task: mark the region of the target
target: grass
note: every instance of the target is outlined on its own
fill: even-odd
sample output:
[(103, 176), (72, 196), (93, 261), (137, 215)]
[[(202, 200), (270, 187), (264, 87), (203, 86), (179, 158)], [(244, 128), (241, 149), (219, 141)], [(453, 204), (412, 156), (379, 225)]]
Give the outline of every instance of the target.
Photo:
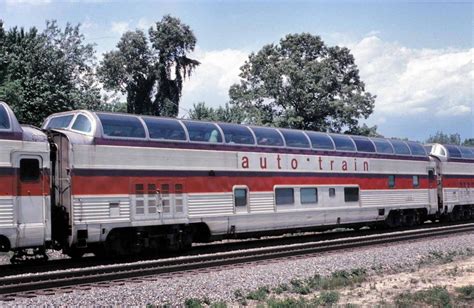
[(267, 288), (269, 287), (260, 287), (260, 288), (247, 294), (246, 298), (250, 300), (254, 300), (261, 301), (265, 300), (270, 292), (271, 291)]
[(460, 299), (467, 300), (474, 300), (474, 285), (469, 285), (461, 287), (455, 289), (460, 295)]
[(449, 308), (453, 306), (452, 299), (450, 294), (445, 287), (436, 286), (425, 290), (418, 291), (413, 293), (409, 292), (402, 293), (398, 295), (395, 299), (395, 303), (397, 307), (411, 307), (423, 305), (428, 305), (434, 307), (438, 307)]

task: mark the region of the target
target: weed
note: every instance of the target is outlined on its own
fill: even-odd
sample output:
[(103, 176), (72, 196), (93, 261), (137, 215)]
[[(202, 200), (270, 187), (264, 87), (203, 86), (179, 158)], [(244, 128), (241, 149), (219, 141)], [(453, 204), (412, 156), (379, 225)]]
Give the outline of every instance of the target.
[(400, 294), (395, 298), (395, 302), (397, 307), (407, 307), (420, 306), (420, 304), (425, 304), (430, 306), (441, 307), (452, 307), (451, 297), (448, 291), (443, 287), (436, 286), (425, 290), (418, 291), (413, 293), (408, 292)]
[(318, 305), (330, 305), (334, 304), (338, 302), (340, 298), (340, 296), (339, 292), (335, 291), (329, 291), (327, 292), (323, 291), (314, 301), (315, 304)]
[(261, 301), (265, 300), (270, 292), (271, 291), (267, 288), (269, 287), (261, 287), (254, 291), (250, 292), (246, 297), (247, 299)]
[(277, 294), (282, 294), (282, 293), (290, 290), (290, 289), (287, 284), (280, 284), (280, 285), (274, 288), (273, 291), (274, 292)]
[(185, 299), (185, 307), (190, 308), (199, 308), (203, 307), (202, 302), (201, 300), (195, 298)]
[(216, 302), (211, 304), (210, 307), (211, 308), (227, 308), (227, 304), (225, 302), (221, 301), (220, 302)]
[(459, 294), (460, 292), (460, 297), (461, 299), (470, 300), (474, 299), (474, 285), (469, 285), (461, 287), (455, 289)]
[(291, 298), (277, 299), (274, 297), (272, 297), (266, 301), (268, 308), (305, 308), (310, 306), (310, 305), (307, 300), (301, 297), (299, 299)]
[(291, 291), (294, 293), (305, 295), (310, 293), (311, 289), (306, 283), (302, 281), (297, 279), (294, 279), (290, 281), (291, 287)]

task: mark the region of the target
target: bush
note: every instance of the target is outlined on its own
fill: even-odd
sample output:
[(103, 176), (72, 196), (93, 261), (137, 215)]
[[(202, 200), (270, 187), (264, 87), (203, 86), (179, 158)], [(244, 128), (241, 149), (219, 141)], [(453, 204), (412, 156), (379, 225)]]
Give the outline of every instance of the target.
[(338, 302), (340, 298), (340, 296), (339, 292), (335, 291), (330, 291), (328, 292), (321, 292), (320, 296), (316, 298), (315, 303), (317, 305), (330, 305), (334, 304)]
[(262, 301), (265, 300), (270, 292), (268, 288), (269, 287), (261, 287), (254, 291), (250, 292), (247, 296), (246, 298), (252, 300)]
[(202, 302), (201, 300), (195, 298), (185, 299), (185, 307), (190, 308), (199, 308), (203, 307)]
[(269, 308), (306, 308), (312, 306), (303, 298), (296, 299), (292, 298), (277, 299), (273, 297), (269, 299), (268, 299), (266, 303), (268, 307)]
[(452, 307), (451, 297), (448, 291), (443, 287), (436, 286), (425, 290), (418, 291), (414, 293), (404, 293), (400, 294), (396, 297), (395, 302), (398, 307), (409, 307), (418, 306), (421, 304), (425, 304), (430, 306), (439, 307)]
[(460, 295), (461, 298), (466, 300), (470, 300), (474, 299), (474, 285), (467, 285), (469, 286), (465, 286), (457, 288), (456, 287), (456, 291), (461, 294)]

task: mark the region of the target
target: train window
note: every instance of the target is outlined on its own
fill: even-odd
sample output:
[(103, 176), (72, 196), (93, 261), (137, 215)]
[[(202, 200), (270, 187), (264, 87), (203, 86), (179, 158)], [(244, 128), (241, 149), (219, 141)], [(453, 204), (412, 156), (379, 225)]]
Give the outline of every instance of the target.
[(234, 203), (236, 207), (244, 207), (248, 205), (248, 192), (246, 188), (238, 188), (234, 189)]
[(280, 134), (277, 130), (273, 128), (257, 127), (251, 127), (251, 128), (255, 135), (257, 139), (257, 144), (259, 145), (270, 146), (284, 146), (284, 143), (282, 138)]
[(420, 184), (419, 181), (419, 177), (418, 175), (414, 175), (412, 179), (413, 183), (413, 188), (418, 188)]
[(388, 187), (390, 188), (394, 188), (395, 186), (395, 175), (389, 175), (388, 178)]
[(3, 129), (10, 129), (10, 123), (9, 119), (8, 114), (4, 106), (0, 105), (0, 130)]
[(182, 141), (186, 141), (186, 134), (184, 129), (182, 125), (178, 121), (173, 119), (168, 119), (154, 118), (142, 117), (148, 129), (150, 138), (153, 139), (165, 140)]
[(345, 202), (355, 202), (359, 201), (359, 188), (357, 187), (345, 187), (344, 190), (344, 194)]
[(292, 188), (276, 188), (275, 191), (275, 197), (276, 205), (293, 205), (294, 203), (294, 189)]
[(375, 145), (377, 153), (389, 154), (393, 154), (394, 152), (394, 150), (391, 144), (387, 140), (383, 139), (374, 138), (370, 138)]
[(452, 158), (462, 158), (461, 152), (460, 151), (457, 146), (453, 145), (444, 145), (448, 152), (448, 156)]
[(74, 115), (70, 114), (72, 115), (67, 115), (55, 117), (51, 118), (48, 123), (46, 127), (46, 129), (65, 128), (67, 128), (72, 120)]
[(224, 134), (224, 138), (226, 143), (233, 144), (237, 144), (254, 145), (255, 141), (254, 137), (248, 127), (242, 125), (234, 124), (223, 123), (218, 124), (222, 130)]
[(356, 145), (357, 151), (362, 152), (375, 152), (375, 147), (374, 145), (368, 138), (359, 136), (352, 136), (352, 138), (354, 142)]
[(187, 121), (182, 121), (186, 127), (188, 131), (190, 141), (201, 142), (222, 143), (222, 136), (218, 129), (216, 125), (212, 123), (201, 122)]
[(389, 140), (392, 145), (394, 149), (396, 154), (405, 155), (410, 155), (411, 153), (409, 148), (407, 144), (401, 140), (391, 139)]
[(333, 139), (336, 149), (336, 150), (345, 151), (356, 151), (355, 145), (354, 144), (350, 137), (342, 135), (331, 135), (329, 136)]
[(300, 191), (300, 195), (301, 203), (304, 204), (314, 204), (318, 202), (318, 193), (317, 188), (301, 188)]
[(471, 149), (467, 147), (462, 147), (460, 146), (458, 147), (461, 153), (463, 158), (470, 159), (474, 159), (474, 151)]
[(99, 118), (102, 125), (104, 135), (111, 137), (141, 138), (146, 138), (145, 130), (141, 122), (137, 117), (124, 115), (114, 114), (97, 113), (98, 118)]
[(83, 132), (87, 133), (91, 132), (92, 126), (90, 121), (86, 116), (79, 114), (76, 118), (72, 127), (72, 129)]
[(312, 145), (313, 148), (315, 149), (334, 150), (334, 145), (331, 139), (328, 135), (324, 133), (320, 133), (316, 132), (306, 131), (306, 135), (310, 138)]
[(286, 144), (286, 146), (290, 147), (301, 148), (310, 148), (310, 146), (309, 142), (304, 133), (300, 131), (292, 130), (280, 129), (280, 131), (284, 137)]
[(406, 142), (409, 147), (411, 151), (412, 155), (419, 156), (425, 156), (427, 155), (425, 150), (423, 146), (422, 145), (415, 142), (409, 141)]
[(336, 196), (336, 192), (335, 188), (329, 188), (329, 196), (330, 198), (334, 198)]
[(433, 146), (434, 145), (424, 145), (424, 150), (425, 148), (426, 153), (431, 154), (431, 153)]
[(20, 162), (20, 180), (23, 182), (31, 182), (38, 181), (40, 178), (40, 167), (39, 160), (37, 159), (21, 159)]

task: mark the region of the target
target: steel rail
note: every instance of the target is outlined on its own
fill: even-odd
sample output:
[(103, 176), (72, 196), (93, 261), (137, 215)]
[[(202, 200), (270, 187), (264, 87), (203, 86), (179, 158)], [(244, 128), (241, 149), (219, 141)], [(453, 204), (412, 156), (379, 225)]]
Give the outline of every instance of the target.
[(299, 256), (299, 257), (312, 255), (319, 253), (346, 249), (401, 242), (465, 232), (474, 232), (474, 223), (407, 231), (395, 232), (379, 235), (373, 235), (355, 238), (349, 238), (281, 246), (230, 252), (210, 255), (185, 257), (169, 260), (157, 260), (90, 268), (67, 270), (22, 276), (16, 276), (0, 278), (0, 294), (3, 299), (19, 296), (28, 292), (55, 289), (72, 286), (94, 284), (102, 282), (111, 282), (155, 275), (167, 274), (239, 264)]

